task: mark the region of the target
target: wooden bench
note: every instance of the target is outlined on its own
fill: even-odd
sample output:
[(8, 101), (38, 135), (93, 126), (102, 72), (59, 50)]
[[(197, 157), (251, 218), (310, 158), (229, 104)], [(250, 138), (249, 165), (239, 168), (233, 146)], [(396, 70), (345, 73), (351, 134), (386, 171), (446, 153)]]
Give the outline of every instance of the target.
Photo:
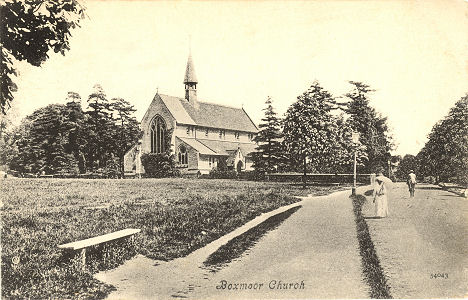
[(86, 260), (86, 248), (92, 246), (111, 241), (126, 237), (132, 236), (137, 233), (141, 231), (141, 229), (135, 229), (129, 228), (107, 234), (83, 240), (72, 242), (66, 244), (58, 245), (58, 247), (62, 249), (77, 250), (81, 250), (81, 256), (83, 270), (85, 268)]

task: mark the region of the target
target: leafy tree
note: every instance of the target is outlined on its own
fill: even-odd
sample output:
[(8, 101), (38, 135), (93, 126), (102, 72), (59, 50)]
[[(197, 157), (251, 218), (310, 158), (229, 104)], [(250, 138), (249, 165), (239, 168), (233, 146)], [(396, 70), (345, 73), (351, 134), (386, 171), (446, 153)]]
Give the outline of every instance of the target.
[(15, 61), (25, 61), (34, 66), (39, 66), (49, 58), (48, 53), (51, 48), (56, 53), (60, 52), (63, 56), (66, 51), (70, 49), (69, 42), (71, 35), (70, 30), (78, 25), (81, 19), (85, 17), (84, 8), (77, 0), (63, 0), (59, 1), (51, 0), (26, 0), (22, 1), (8, 0), (4, 0), (0, 2), (0, 37), (1, 53), (0, 57), (1, 83), (0, 107), (3, 114), (7, 111), (13, 98), (12, 93), (17, 89), (13, 77), (17, 75), (14, 66)]
[(130, 103), (121, 98), (113, 98), (112, 101), (111, 107), (115, 115), (114, 120), (115, 120), (113, 132), (113, 151), (118, 159), (119, 171), (122, 178), (124, 175), (124, 154), (142, 137), (142, 131), (140, 130), (139, 123), (136, 119), (133, 114), (136, 111)]
[(418, 165), (418, 161), (415, 155), (406, 154), (400, 162), (397, 170), (395, 174), (397, 178), (402, 179), (406, 179), (411, 170), (417, 172), (419, 168)]
[(10, 163), (12, 159), (17, 153), (17, 149), (15, 143), (15, 128), (12, 121), (16, 116), (16, 114), (10, 110), (10, 113), (7, 115), (0, 114), (0, 168), (5, 170)]
[(262, 121), (259, 125), (260, 130), (254, 140), (258, 145), (256, 153), (253, 156), (254, 162), (253, 166), (256, 171), (271, 173), (275, 171), (275, 167), (279, 165), (283, 155), (282, 154), (283, 151), (281, 141), (282, 135), (280, 125), (281, 120), (278, 118), (276, 113), (273, 108), (271, 99), (269, 96), (265, 103), (267, 107), (264, 110), (266, 115), (260, 120)]
[(64, 124), (64, 115), (66, 115), (66, 106), (62, 105), (53, 104), (37, 110), (23, 121), (19, 131), (20, 136), (17, 138), (16, 145), (18, 148), (18, 154), (13, 160), (15, 164), (9, 166), (23, 173), (43, 173), (52, 174), (58, 172), (64, 165), (65, 155), (64, 146), (67, 142), (68, 136), (68, 130)]
[(364, 172), (374, 172), (378, 169), (384, 168), (387, 164), (391, 157), (390, 152), (393, 146), (387, 124), (387, 119), (379, 114), (370, 106), (369, 99), (369, 93), (374, 91), (366, 84), (359, 82), (350, 81), (349, 83), (353, 85), (353, 89), (345, 95), (349, 100), (347, 107), (345, 110), (349, 116), (347, 122), (350, 129), (360, 133), (360, 141), (365, 146), (368, 160), (363, 166)]
[(295, 163), (297, 169), (302, 168), (304, 175), (303, 179), (305, 185), (306, 175), (308, 170), (315, 171), (320, 171), (334, 164), (335, 156), (341, 147), (337, 119), (330, 113), (335, 107), (334, 105), (335, 101), (332, 95), (327, 91), (321, 87), (319, 83), (315, 81), (308, 90), (298, 97), (298, 101), (294, 103), (289, 107), (285, 117), (283, 130), (284, 136), (284, 140), (288, 153)]
[(428, 137), (428, 140), (423, 148), (417, 156), (420, 166), (419, 171), (425, 176), (435, 176), (437, 181), (448, 181), (453, 178), (460, 183), (468, 183), (468, 122), (468, 94), (467, 94), (459, 100), (444, 119), (436, 123)]
[(93, 170), (104, 167), (111, 154), (111, 150), (109, 146), (112, 144), (113, 133), (110, 129), (114, 123), (112, 108), (112, 106), (107, 97), (101, 85), (96, 84), (93, 91), (89, 96), (87, 101), (88, 103), (88, 110), (86, 111), (89, 128), (88, 129), (87, 144), (88, 144), (86, 156), (88, 167)]
[(78, 163), (79, 173), (85, 173), (87, 169), (86, 166), (86, 160), (85, 155), (88, 144), (87, 140), (89, 127), (88, 124), (88, 117), (82, 110), (80, 102), (81, 97), (77, 93), (69, 92), (69, 97), (71, 93), (72, 95), (78, 96), (74, 98), (68, 98), (70, 101), (66, 104), (66, 108), (64, 122), (64, 127), (68, 132), (68, 139), (64, 147), (65, 152), (73, 154), (74, 158)]

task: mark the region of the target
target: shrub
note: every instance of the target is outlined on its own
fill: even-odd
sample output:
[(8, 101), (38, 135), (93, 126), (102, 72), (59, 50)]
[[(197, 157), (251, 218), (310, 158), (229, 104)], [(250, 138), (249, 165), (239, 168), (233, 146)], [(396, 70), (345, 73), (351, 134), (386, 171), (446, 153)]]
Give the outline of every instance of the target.
[(213, 179), (236, 179), (238, 176), (237, 172), (233, 170), (226, 170), (216, 169), (212, 169), (210, 172), (209, 177)]
[(177, 174), (175, 167), (174, 155), (170, 154), (166, 152), (167, 153), (144, 153), (141, 157), (141, 161), (144, 167), (145, 171), (147, 177), (157, 178), (172, 177), (176, 176)]

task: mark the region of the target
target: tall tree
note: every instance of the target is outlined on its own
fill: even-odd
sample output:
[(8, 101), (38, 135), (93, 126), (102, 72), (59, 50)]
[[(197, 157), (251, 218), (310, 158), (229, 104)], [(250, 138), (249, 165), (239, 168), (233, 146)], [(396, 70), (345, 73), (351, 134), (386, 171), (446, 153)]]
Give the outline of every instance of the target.
[(85, 8), (76, 0), (63, 0), (59, 1), (53, 0), (26, 0), (22, 1), (10, 0), (2, 0), (0, 4), (0, 38), (1, 52), (0, 59), (1, 81), (0, 107), (3, 114), (7, 111), (13, 98), (12, 93), (17, 89), (13, 78), (16, 74), (14, 63), (15, 61), (25, 61), (34, 66), (39, 66), (48, 59), (48, 50), (53, 49), (56, 53), (60, 52), (63, 56), (66, 51), (70, 49), (69, 40), (71, 36), (70, 30), (78, 26), (81, 19), (85, 17)]
[(260, 130), (254, 140), (258, 145), (256, 149), (257, 150), (254, 155), (254, 163), (253, 165), (256, 171), (269, 173), (274, 172), (276, 167), (281, 163), (283, 149), (281, 143), (282, 134), (280, 125), (281, 121), (277, 116), (272, 105), (272, 101), (270, 97), (268, 97), (265, 103), (267, 107), (263, 109), (265, 116), (261, 119), (261, 123), (259, 125)]
[(390, 152), (393, 146), (387, 124), (387, 119), (376, 112), (374, 108), (370, 106), (369, 99), (369, 94), (374, 91), (366, 84), (359, 82), (350, 81), (349, 83), (353, 86), (353, 89), (345, 95), (349, 100), (347, 107), (345, 110), (349, 116), (347, 122), (350, 128), (360, 134), (360, 141), (366, 148), (368, 160), (363, 167), (365, 172), (375, 172), (379, 169), (384, 168), (388, 163), (391, 158)]
[(332, 165), (335, 158), (336, 150), (340, 148), (337, 121), (331, 112), (334, 108), (335, 101), (331, 93), (322, 88), (316, 80), (308, 90), (298, 97), (298, 101), (294, 103), (289, 107), (285, 117), (283, 130), (284, 134), (284, 141), (288, 151), (289, 155), (295, 159), (297, 167), (302, 166), (304, 185), (306, 178), (307, 170), (316, 171), (320, 170), (326, 166)]
[(420, 164), (420, 172), (427, 176), (435, 176), (437, 180), (447, 181), (453, 178), (460, 183), (468, 183), (468, 93), (451, 108), (449, 114), (443, 119), (435, 124), (424, 147), (417, 156)]
[(12, 161), (11, 168), (23, 173), (39, 173), (54, 174), (64, 172), (69, 172), (78, 173), (77, 165), (72, 152), (66, 150), (66, 146), (69, 142), (70, 128), (67, 124), (68, 108), (64, 105), (53, 104), (37, 110), (32, 114), (25, 118), (18, 132), (19, 136), (16, 140), (16, 145), (18, 148), (18, 154)]
[(142, 131), (140, 130), (139, 123), (133, 115), (136, 110), (129, 102), (121, 98), (113, 98), (111, 106), (115, 115), (114, 118), (115, 122), (113, 130), (113, 151), (118, 159), (120, 176), (124, 177), (124, 154), (142, 137)]
[(112, 144), (112, 134), (111, 128), (114, 123), (112, 107), (101, 85), (97, 84), (93, 87), (93, 91), (89, 96), (87, 101), (88, 103), (88, 109), (85, 113), (89, 116), (88, 121), (89, 127), (87, 140), (88, 144), (86, 158), (89, 168), (93, 170), (104, 167), (111, 154), (111, 150), (109, 146)]

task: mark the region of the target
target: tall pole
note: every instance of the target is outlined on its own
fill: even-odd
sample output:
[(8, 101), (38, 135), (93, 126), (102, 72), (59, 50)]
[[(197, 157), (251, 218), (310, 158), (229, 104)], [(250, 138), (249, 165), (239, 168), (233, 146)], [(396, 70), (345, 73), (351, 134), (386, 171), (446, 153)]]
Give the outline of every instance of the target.
[(354, 159), (353, 176), (353, 180), (352, 195), (356, 195), (356, 176), (357, 178), (356, 171), (357, 162), (356, 155), (356, 149), (354, 152)]
[(359, 144), (359, 133), (357, 132), (352, 132), (352, 140), (354, 152), (354, 161), (353, 176), (353, 180), (352, 195), (356, 195), (356, 180), (357, 174), (356, 170), (357, 166), (357, 148)]

